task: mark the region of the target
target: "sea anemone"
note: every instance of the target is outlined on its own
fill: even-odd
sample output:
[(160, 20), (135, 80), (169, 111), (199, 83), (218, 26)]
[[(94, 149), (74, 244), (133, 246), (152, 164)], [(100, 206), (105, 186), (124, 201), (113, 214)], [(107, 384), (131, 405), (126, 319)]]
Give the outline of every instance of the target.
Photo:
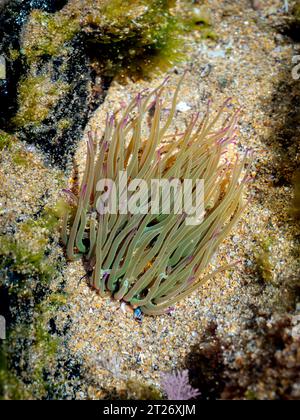
[[(208, 108), (204, 115), (192, 115), (183, 132), (171, 132), (173, 124), (182, 78), (175, 91), (169, 109), (166, 103), (166, 81), (153, 91), (138, 94), (126, 108), (122, 106), (120, 110), (107, 118), (104, 134), (89, 133), (85, 171), (78, 195), (66, 190), (68, 206), (63, 222), (62, 239), (66, 247), (66, 253), (69, 260), (83, 257), (89, 268), (90, 284), (103, 296), (109, 293), (114, 299), (126, 302), (149, 316), (168, 312), (175, 303), (189, 295), (217, 273), (227, 270), (231, 265), (222, 267), (209, 274), (205, 273), (210, 262), (218, 247), (239, 219), (246, 205), (243, 201), (243, 189), (249, 178), (249, 152), (241, 159), (237, 156), (232, 163), (225, 155), (235, 146), (236, 128), (239, 111), (232, 112), (229, 99), (214, 113)], [(160, 204), (158, 213), (143, 210), (139, 215), (124, 211), (123, 197), (118, 203), (123, 205), (115, 211), (103, 211), (103, 195), (110, 199), (115, 192), (119, 198), (132, 180), (140, 180), (135, 185), (137, 189), (128, 193), (127, 201), (139, 196), (140, 208), (145, 208), (153, 197), (136, 190), (145, 182), (149, 185), (153, 179), (166, 180), (193, 180), (191, 191), (195, 193), (197, 180), (204, 180), (203, 201), (203, 213), (196, 224), (188, 224), (189, 212), (186, 208), (180, 213), (162, 211), (162, 204), (169, 200), (173, 211), (176, 206), (176, 195), (159, 188), (156, 192)], [(99, 191), (99, 180), (109, 179), (115, 182), (114, 190), (109, 188)], [(120, 187), (120, 174), (127, 173), (127, 182)]]

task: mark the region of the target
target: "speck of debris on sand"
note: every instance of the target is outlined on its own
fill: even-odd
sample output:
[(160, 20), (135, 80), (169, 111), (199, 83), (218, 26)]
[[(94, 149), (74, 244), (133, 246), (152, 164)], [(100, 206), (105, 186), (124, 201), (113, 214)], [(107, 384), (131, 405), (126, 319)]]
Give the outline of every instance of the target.
[[(87, 287), (85, 280), (79, 281), (85, 272), (81, 262), (69, 263), (65, 273), (68, 304), (63, 312), (57, 313), (57, 323), (63, 325), (69, 317), (73, 320), (68, 333), (68, 347), (81, 361), (87, 373), (88, 394), (80, 393), (77, 398), (103, 398), (115, 390), (120, 393), (126, 385), (124, 378), (159, 385), (161, 372), (170, 371), (179, 367), (193, 345), (197, 344), (207, 325), (212, 321), (217, 324), (219, 336), (239, 335), (246, 321), (253, 315), (250, 308), (254, 305), (259, 308), (279, 308), (283, 303), (282, 285), (284, 280), (300, 272), (295, 256), (297, 227), (291, 220), (289, 209), (293, 194), (291, 184), (281, 185), (274, 182), (276, 163), (280, 157), (270, 142), (280, 118), (284, 119), (284, 108), (279, 116), (268, 112), (278, 81), (291, 77), (291, 59), (294, 47), (291, 41), (276, 32), (269, 22), (282, 6), (280, 1), (265, 1), (253, 9), (249, 1), (223, 2), (212, 0), (207, 2), (212, 11), (217, 41), (201, 41), (195, 34), (188, 38), (190, 51), (185, 62), (170, 71), (170, 88), (174, 88), (184, 70), (188, 72), (181, 88), (180, 99), (185, 103), (178, 115), (179, 124), (189, 118), (191, 114), (204, 109), (209, 99), (218, 104), (230, 96), (235, 106), (242, 109), (237, 147), (242, 155), (249, 147), (255, 152), (252, 173), (253, 180), (246, 193), (252, 200), (238, 225), (221, 247), (211, 266), (211, 270), (227, 262), (239, 261), (233, 271), (215, 277), (188, 298), (176, 305), (175, 311), (167, 315), (156, 317), (144, 317), (142, 323), (135, 322), (131, 313), (122, 312), (119, 304), (108, 298), (101, 298)], [(160, 76), (153, 80), (122, 85), (115, 81), (111, 86), (105, 101), (92, 117), (87, 130), (103, 129), (107, 110), (111, 111), (143, 89), (157, 86), (164, 78)], [(271, 267), (271, 280), (262, 285), (256, 271), (255, 257), (260, 240), (272, 238), (270, 251)], [(75, 156), (82, 172), (85, 155), (85, 138)]]

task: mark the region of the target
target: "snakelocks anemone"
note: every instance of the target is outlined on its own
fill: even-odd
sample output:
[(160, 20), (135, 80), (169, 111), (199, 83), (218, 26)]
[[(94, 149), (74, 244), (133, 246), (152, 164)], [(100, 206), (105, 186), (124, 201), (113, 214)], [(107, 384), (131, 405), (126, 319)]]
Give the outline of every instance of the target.
[[(172, 129), (182, 78), (173, 94), (172, 102), (166, 112), (166, 81), (151, 92), (141, 92), (125, 107), (108, 117), (103, 135), (89, 133), (85, 171), (78, 195), (67, 189), (67, 208), (62, 225), (62, 236), (68, 260), (83, 258), (89, 267), (90, 284), (102, 296), (108, 294), (117, 300), (123, 301), (149, 315), (156, 315), (168, 312), (177, 301), (186, 297), (218, 273), (228, 269), (231, 265), (226, 265), (208, 274), (207, 268), (218, 247), (239, 219), (246, 205), (243, 201), (243, 190), (249, 179), (249, 152), (241, 158), (237, 157), (233, 160), (227, 158), (228, 151), (235, 147), (236, 128), (239, 111), (232, 112), (229, 99), (213, 113), (209, 108), (203, 115), (192, 115), (183, 133)], [(201, 197), (201, 213), (197, 213), (197, 217), (191, 218), (191, 209), (195, 207), (189, 200), (185, 200), (187, 191)], [(155, 191), (145, 186), (155, 185), (160, 185)], [(159, 203), (154, 212), (149, 204)]]

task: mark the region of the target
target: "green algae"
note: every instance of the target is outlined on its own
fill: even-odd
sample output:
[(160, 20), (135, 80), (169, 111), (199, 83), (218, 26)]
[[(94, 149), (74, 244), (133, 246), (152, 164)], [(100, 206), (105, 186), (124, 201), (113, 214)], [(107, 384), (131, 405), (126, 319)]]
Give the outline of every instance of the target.
[(60, 340), (58, 337), (54, 337), (49, 333), (48, 320), (49, 318), (47, 305), (43, 302), (37, 310), (37, 315), (34, 324), (31, 328), (31, 334), (33, 338), (33, 343), (31, 351), (35, 354), (35, 362), (32, 368), (31, 377), (36, 391), (40, 397), (45, 397), (49, 390), (50, 385), (46, 378), (45, 371), (50, 370), (56, 365), (58, 351)]
[(16, 233), (12, 236), (6, 235), (0, 235), (0, 255), (1, 257), (0, 270), (9, 270), (15, 273), (25, 276), (31, 276), (38, 275), (41, 282), (48, 282), (55, 273), (55, 267), (49, 256), (51, 250), (50, 246), (51, 244), (50, 240), (58, 228), (59, 218), (56, 208), (50, 208), (45, 210), (41, 216), (35, 220), (30, 219), (17, 225), (18, 229)]
[[(57, 256), (53, 256), (53, 243), (58, 227), (60, 208), (59, 205), (44, 209), (40, 217), (33, 217), (17, 225), (17, 232), (13, 235), (0, 235), (0, 287), (8, 290), (11, 301), (15, 302), (16, 308), (23, 308), (24, 312), (18, 310), (18, 315), (14, 324), (9, 325), (7, 338), (0, 349), (0, 399), (40, 399), (57, 393), (56, 386), (63, 386), (63, 380), (54, 383), (47, 378), (57, 371), (58, 353), (61, 339), (50, 333), (49, 324), (49, 319), (55, 316), (57, 309), (68, 302), (66, 295), (56, 278), (59, 276), (60, 262)], [(18, 366), (22, 366), (22, 378), (15, 371), (14, 360), (18, 357)]]
[[(59, 383), (54, 384), (49, 381), (48, 375), (57, 369), (57, 362), (59, 347), (61, 343), (61, 339), (56, 336), (52, 336), (49, 331), (48, 319), (55, 313), (48, 303), (47, 299), (40, 304), (36, 306), (34, 316), (31, 323), (23, 322), (16, 325), (9, 334), (6, 341), (2, 346), (0, 350), (0, 399), (11, 400), (27, 400), (47, 398), (49, 392), (53, 393), (55, 388)], [(23, 366), (27, 365), (26, 373), (23, 369), (22, 378), (15, 374), (11, 359), (13, 354), (12, 349), (16, 349), (21, 345), (25, 339), (30, 341), (30, 347), (21, 349), (19, 364)]]
[(71, 126), (72, 122), (68, 119), (61, 119), (60, 121), (59, 119), (57, 126), (59, 131), (61, 132), (68, 129)]
[(24, 32), (23, 51), (29, 64), (34, 63), (40, 57), (45, 56), (55, 56), (61, 54), (61, 50), (67, 42), (71, 40), (80, 29), (79, 21), (79, 17), (73, 18), (73, 17), (63, 13), (50, 14), (39, 10), (33, 10), (30, 16), (28, 23)]
[[(187, 46), (185, 35), (192, 30), (207, 31), (205, 37), (211, 36), (207, 33), (212, 30), (208, 12), (204, 8), (200, 8), (196, 20), (194, 7), (186, 0), (180, 2), (180, 10), (176, 8), (176, 2), (172, 1), (160, 0), (128, 1), (114, 0), (102, 6), (103, 14), (95, 13), (95, 11), (88, 11), (83, 18), (83, 30), (87, 35), (95, 60), (94, 66), (98, 65), (102, 73), (109, 76), (119, 75), (123, 78), (127, 76), (136, 78), (152, 76), (165, 71), (173, 65), (183, 60), (186, 54)], [(202, 18), (202, 26), (198, 23)]]
[(159, 15), (159, 19), (155, 19), (153, 10), (140, 18), (140, 24), (143, 29), (137, 32), (133, 28), (128, 25), (124, 27), (125, 23), (119, 26), (115, 26), (111, 28), (107, 38), (101, 38), (97, 35), (89, 40), (88, 43), (94, 62), (94, 66), (98, 66), (100, 73), (110, 77), (118, 76), (119, 78), (130, 77), (136, 78), (153, 76), (158, 73), (165, 71), (173, 65), (181, 61), (184, 57), (182, 33), (182, 28), (175, 17), (170, 14), (163, 14)]
[[(28, 189), (26, 196), (20, 198), (21, 202), (15, 208), (12, 202), (7, 204), (7, 209), (1, 210), (0, 253), (0, 289), (1, 309), (6, 310), (4, 314), (7, 319), (7, 329), (6, 340), (0, 342), (0, 399), (9, 400), (50, 398), (55, 395), (59, 398), (63, 396), (64, 385), (68, 380), (68, 372), (60, 369), (58, 365), (62, 347), (59, 335), (52, 329), (50, 320), (55, 318), (58, 309), (67, 304), (67, 296), (64, 289), (61, 273), (64, 261), (58, 244), (59, 238), (59, 221), (64, 208), (60, 200), (54, 205), (48, 200), (48, 206), (44, 205), (48, 192), (47, 182), (45, 182), (45, 191)], [(3, 200), (17, 182), (16, 189), (19, 193), (18, 177), (29, 182), (37, 170), (45, 172), (45, 166), (25, 149), (22, 143), (15, 137), (1, 131), (0, 138), (5, 140), (5, 146), (1, 155), (3, 167), (1, 174), (1, 195)], [(46, 170), (58, 189), (65, 181), (65, 176), (62, 171)], [(28, 194), (35, 204), (32, 208), (28, 204)], [(9, 176), (5, 173), (8, 166), (10, 169)]]
[[(187, 49), (186, 36), (188, 32), (196, 30), (205, 38), (214, 36), (211, 29), (212, 23), (208, 10), (200, 5), (196, 7), (186, 0), (182, 0), (178, 3), (172, 0), (88, 0), (84, 2), (77, 0), (69, 0), (63, 8), (55, 13), (49, 13), (39, 10), (33, 10), (22, 30), (22, 42), (20, 51), (10, 50), (11, 60), (18, 59), (20, 54), (24, 62), (29, 68), (27, 76), (22, 79), (18, 88), (18, 110), (12, 122), (17, 128), (29, 127), (34, 130), (50, 116), (55, 108), (73, 87), (52, 75), (59, 70), (59, 75), (64, 73), (64, 68), (78, 48), (83, 49), (91, 61), (91, 69), (101, 76), (112, 78), (116, 76), (124, 80), (129, 76), (136, 79), (142, 77), (151, 77), (166, 70), (184, 59)], [(62, 116), (59, 121), (54, 123), (56, 132), (55, 138), (62, 137), (72, 126), (71, 118)], [(55, 63), (59, 62), (59, 69)]]
[(9, 50), (9, 55), (8, 53), (10, 60), (15, 61), (19, 59), (21, 55), (19, 50), (12, 48), (10, 49)]
[[(49, 326), (49, 319), (55, 315), (58, 308), (66, 303), (66, 296), (62, 291), (58, 290), (52, 293), (49, 288), (41, 302), (36, 304), (36, 297), (38, 288), (34, 278), (37, 274), (33, 272), (31, 274), (31, 285), (24, 286), (23, 282), (19, 281), (16, 285), (9, 287), (9, 295), (13, 300), (17, 299), (19, 307), (27, 308), (25, 313), (19, 313), (16, 324), (10, 325), (7, 333), (7, 337), (0, 347), (0, 399), (10, 400), (29, 399), (39, 399), (46, 398), (49, 392), (53, 394), (58, 383), (51, 383), (47, 377), (57, 370), (58, 357), (58, 353), (61, 342), (60, 338), (50, 333)], [(15, 369), (15, 362), (16, 356), (23, 375), (20, 378)]]
[(200, 34), (202, 39), (206, 39), (208, 38), (213, 39), (217, 39), (217, 34), (212, 30), (213, 26), (212, 17), (210, 11), (207, 6), (201, 5), (192, 5), (188, 2), (185, 3), (183, 21), (185, 29), (191, 31), (196, 31)]
[(274, 267), (271, 258), (272, 253), (271, 251), (273, 243), (273, 238), (269, 237), (266, 238), (262, 236), (258, 235), (256, 238), (257, 244), (254, 254), (257, 269), (257, 273), (260, 279), (264, 282), (268, 283), (272, 283), (273, 279), (273, 269)]
[[(43, 56), (55, 56), (67, 53), (69, 42), (80, 32), (85, 33), (88, 42), (96, 44), (95, 48), (102, 55), (101, 44), (110, 45), (110, 52), (109, 57), (101, 57), (107, 60), (117, 61), (119, 65), (112, 66), (115, 72), (121, 67), (125, 57), (133, 64), (129, 67), (126, 59), (127, 70), (132, 70), (134, 60), (142, 55), (149, 54), (148, 61), (151, 61), (151, 56), (162, 51), (161, 60), (155, 60), (156, 67), (166, 56), (168, 65), (181, 58), (179, 48), (183, 42), (180, 36), (184, 29), (182, 20), (170, 11), (175, 2), (164, 0), (117, 0), (105, 1), (101, 0), (95, 1), (87, 0), (84, 4), (75, 0), (70, 0), (62, 10), (54, 14), (45, 13), (39, 10), (32, 11), (30, 18), (25, 28), (22, 50), (29, 64), (34, 64)], [(144, 70), (149, 67), (149, 64), (141, 66)]]
[(14, 141), (14, 137), (7, 133), (1, 130), (0, 131), (0, 151), (2, 151), (5, 149), (6, 149), (10, 150)]
[(136, 400), (162, 400), (163, 398), (162, 394), (158, 388), (153, 385), (149, 384), (136, 380), (131, 379), (127, 381), (126, 382), (126, 399), (131, 400), (131, 399)]
[(48, 302), (48, 307), (53, 309), (56, 310), (63, 306), (67, 304), (67, 296), (65, 293), (61, 292), (61, 293), (56, 292), (58, 293), (53, 293), (49, 295)]
[(26, 152), (25, 152), (21, 150), (17, 150), (13, 153), (12, 154), (12, 161), (15, 165), (19, 166), (28, 167), (30, 164), (31, 163)]
[(86, 12), (83, 18), (83, 28), (86, 32), (90, 32), (94, 40), (98, 41), (102, 44), (120, 42), (132, 39), (136, 41), (137, 49), (147, 46), (154, 46), (161, 49), (167, 41), (167, 37), (171, 34), (170, 30), (173, 29), (174, 23), (179, 21), (175, 15), (170, 12), (170, 2), (163, 0), (151, 0), (133, 1), (113, 0), (108, 2), (96, 13), (92, 7)]
[(50, 271), (50, 267), (48, 268), (44, 263), (44, 249), (47, 243), (45, 239), (40, 239), (33, 244), (38, 248), (35, 250), (30, 249), (29, 244), (29, 240), (27, 245), (27, 243), (21, 243), (17, 240), (13, 238), (7, 238), (2, 236), (0, 239), (0, 253), (2, 257), (2, 260), (0, 268), (3, 269), (9, 266), (13, 266), (15, 272), (22, 274), (26, 274), (39, 273), (44, 275)]
[(102, 0), (81, 2), (77, 0), (70, 0), (64, 8), (55, 14), (50, 14), (37, 10), (33, 10), (24, 31), (23, 50), (29, 64), (33, 64), (40, 58), (44, 56), (56, 56), (66, 53), (70, 42), (79, 33), (84, 33), (88, 44), (93, 44), (93, 54), (101, 56), (101, 62), (106, 71), (110, 75), (123, 69), (129, 73), (134, 71), (137, 66), (139, 71), (148, 74), (150, 67), (163, 70), (183, 58), (184, 46), (183, 34), (187, 31), (195, 30), (202, 31), (204, 37), (214, 37), (211, 27), (211, 20), (208, 10), (202, 6), (194, 7), (186, 0), (181, 2), (183, 12), (182, 16), (175, 8), (176, 2), (169, 0)]
[(20, 128), (29, 124), (37, 125), (47, 118), (50, 112), (57, 104), (64, 93), (68, 91), (69, 85), (61, 81), (52, 81), (49, 75), (41, 75), (35, 76), (31, 75), (20, 82), (18, 90), (19, 94), (18, 98), (19, 108), (17, 113), (13, 120), (14, 124)]
[(13, 373), (11, 371), (8, 365), (8, 353), (7, 344), (3, 342), (0, 345), (0, 400), (26, 400), (30, 399), (30, 393), (26, 389), (24, 383)]

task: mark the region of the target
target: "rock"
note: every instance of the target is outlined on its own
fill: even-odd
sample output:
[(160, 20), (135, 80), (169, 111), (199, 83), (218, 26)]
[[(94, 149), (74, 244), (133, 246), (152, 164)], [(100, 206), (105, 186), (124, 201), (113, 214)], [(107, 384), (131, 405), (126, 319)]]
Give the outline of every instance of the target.
[[(177, 19), (170, 11), (171, 3), (158, 0), (139, 2), (121, 2), (117, 0), (95, 0), (43, 1), (15, 0), (6, 5), (0, 19), (0, 25), (3, 31), (0, 41), (0, 53), (8, 57), (8, 79), (0, 83), (0, 124), (7, 129), (17, 129), (21, 138), (42, 148), (48, 155), (51, 161), (61, 166), (66, 164), (71, 156), (91, 113), (102, 103), (106, 89), (113, 77), (123, 69), (124, 73), (133, 72), (139, 74), (149, 70), (154, 62), (156, 67), (164, 69), (179, 56), (180, 39), (179, 34), (181, 28), (177, 23)], [(158, 57), (160, 50), (164, 50), (164, 54)]]
[(221, 49), (215, 49), (217, 50), (209, 51), (208, 51), (207, 55), (209, 56), (207, 57), (214, 58), (225, 58), (226, 56), (226, 51)]
[(183, 102), (179, 102), (177, 105), (176, 109), (180, 112), (186, 112), (190, 110), (191, 108), (187, 103), (182, 101)]

